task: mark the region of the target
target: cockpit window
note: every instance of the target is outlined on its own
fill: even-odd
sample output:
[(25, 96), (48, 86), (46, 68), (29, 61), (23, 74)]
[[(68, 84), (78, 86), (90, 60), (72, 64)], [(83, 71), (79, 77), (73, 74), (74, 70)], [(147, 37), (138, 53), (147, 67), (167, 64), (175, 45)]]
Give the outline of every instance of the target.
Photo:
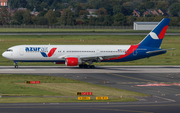
[(13, 52), (13, 50), (11, 49), (9, 49), (5, 51), (9, 52)]

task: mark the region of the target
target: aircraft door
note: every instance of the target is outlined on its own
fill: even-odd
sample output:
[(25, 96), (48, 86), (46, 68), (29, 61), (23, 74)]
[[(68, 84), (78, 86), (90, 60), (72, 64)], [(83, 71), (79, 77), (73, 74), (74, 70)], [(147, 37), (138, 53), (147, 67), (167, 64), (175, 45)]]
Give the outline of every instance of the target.
[(96, 51), (96, 54), (99, 54), (100, 52), (98, 48)]
[(20, 48), (20, 56), (23, 56), (24, 54), (23, 48)]

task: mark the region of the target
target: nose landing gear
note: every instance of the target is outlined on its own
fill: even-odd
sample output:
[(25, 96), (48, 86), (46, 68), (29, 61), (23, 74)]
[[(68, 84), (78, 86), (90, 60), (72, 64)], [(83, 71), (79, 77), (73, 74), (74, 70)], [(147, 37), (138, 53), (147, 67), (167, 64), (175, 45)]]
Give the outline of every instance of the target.
[(14, 62), (14, 67), (17, 68), (18, 68), (18, 64), (17, 63), (19, 62)]

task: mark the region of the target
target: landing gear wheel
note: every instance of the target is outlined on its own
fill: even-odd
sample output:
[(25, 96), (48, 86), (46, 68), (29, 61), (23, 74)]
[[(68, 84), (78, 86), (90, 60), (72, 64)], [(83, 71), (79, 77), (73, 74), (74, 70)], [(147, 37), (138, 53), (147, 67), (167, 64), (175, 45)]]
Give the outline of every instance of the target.
[(18, 68), (18, 65), (15, 65), (15, 68)]
[(87, 67), (88, 70), (90, 67), (90, 65), (85, 66)]
[(88, 68), (94, 69), (96, 67), (93, 65), (81, 64), (80, 63), (79, 68), (85, 68), (90, 69)]
[(89, 65), (85, 64), (83, 66), (84, 68), (88, 68), (86, 67)]
[(81, 63), (79, 66), (79, 68), (83, 68), (84, 67)]
[(96, 67), (93, 65), (91, 65), (90, 68), (94, 69)]

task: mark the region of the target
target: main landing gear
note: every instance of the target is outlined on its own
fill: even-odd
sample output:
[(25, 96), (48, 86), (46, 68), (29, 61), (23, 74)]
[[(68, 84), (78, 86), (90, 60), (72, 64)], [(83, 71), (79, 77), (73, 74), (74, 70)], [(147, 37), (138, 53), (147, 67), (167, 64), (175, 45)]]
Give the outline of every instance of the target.
[(96, 67), (93, 65), (81, 64), (80, 63), (79, 68), (85, 68), (90, 69), (88, 68), (94, 69)]
[(19, 62), (14, 62), (14, 67), (17, 68), (18, 68), (18, 67), (17, 63)]

